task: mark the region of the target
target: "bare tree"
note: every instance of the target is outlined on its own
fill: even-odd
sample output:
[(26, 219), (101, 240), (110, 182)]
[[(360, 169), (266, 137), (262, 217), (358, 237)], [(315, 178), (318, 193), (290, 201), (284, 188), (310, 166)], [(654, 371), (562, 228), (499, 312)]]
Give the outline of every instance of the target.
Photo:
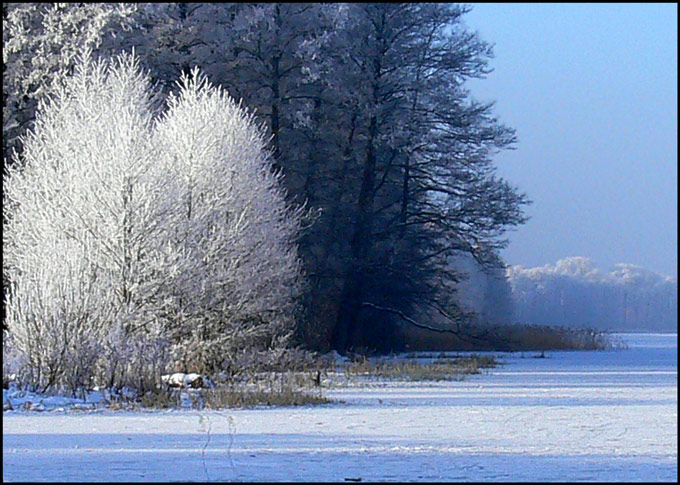
[[(459, 309), (453, 297), (459, 274), (446, 263), (452, 255), (467, 253), (489, 268), (499, 264), (498, 251), (507, 242), (501, 238), (507, 228), (525, 222), (521, 207), (528, 202), (525, 196), (495, 174), (492, 158), (496, 151), (510, 147), (515, 142), (514, 131), (498, 122), (492, 113), (493, 106), (472, 100), (464, 86), (465, 80), (486, 75), (492, 48), (475, 34), (466, 31), (460, 20), (468, 7), (440, 4), (353, 4), (348, 7), (346, 32), (339, 39), (345, 61), (336, 72), (342, 79), (337, 97), (360, 109), (357, 120), (359, 136), (351, 149), (359, 182), (353, 187), (354, 203), (347, 208), (351, 216), (348, 229), (349, 249), (332, 344), (340, 352), (354, 346), (389, 345), (389, 334), (394, 335), (401, 314), (420, 318), (433, 312), (450, 316), (451, 323), (460, 324)], [(354, 116), (351, 110), (344, 112), (346, 120)]]

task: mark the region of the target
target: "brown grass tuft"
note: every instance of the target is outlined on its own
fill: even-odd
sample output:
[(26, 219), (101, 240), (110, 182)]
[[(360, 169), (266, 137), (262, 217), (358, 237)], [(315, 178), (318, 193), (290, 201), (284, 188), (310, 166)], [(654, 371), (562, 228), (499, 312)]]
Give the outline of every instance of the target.
[(345, 371), (348, 376), (373, 376), (390, 379), (416, 381), (439, 380), (461, 380), (467, 375), (480, 373), (483, 368), (495, 367), (498, 363), (493, 357), (472, 355), (465, 357), (441, 358), (428, 362), (421, 362), (417, 360), (382, 360), (374, 361), (364, 358), (348, 364)]

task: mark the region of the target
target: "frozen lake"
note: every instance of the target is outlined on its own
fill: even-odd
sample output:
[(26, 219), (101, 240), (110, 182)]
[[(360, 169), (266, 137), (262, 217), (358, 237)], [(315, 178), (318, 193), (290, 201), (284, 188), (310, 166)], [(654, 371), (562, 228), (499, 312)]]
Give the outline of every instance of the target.
[(344, 481), (349, 478), (375, 481), (677, 481), (677, 334), (620, 334), (629, 347), (624, 350), (581, 352), (546, 352), (546, 358), (534, 358), (537, 352), (493, 353), (504, 365), (459, 382), (377, 384), (326, 391), (326, 395), (344, 401), (331, 405), (210, 412), (189, 411), (65, 413), (3, 412), (3, 481)]

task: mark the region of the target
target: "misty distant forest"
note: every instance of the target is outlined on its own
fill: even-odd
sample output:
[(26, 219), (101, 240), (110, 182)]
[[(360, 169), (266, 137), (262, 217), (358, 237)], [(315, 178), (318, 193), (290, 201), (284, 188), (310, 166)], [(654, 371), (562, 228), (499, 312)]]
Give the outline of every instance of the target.
[[(461, 22), (471, 7), (448, 4), (229, 4), (7, 4), (3, 4), (3, 157), (5, 168), (3, 211), (3, 282), (9, 350), (42, 385), (85, 383), (94, 375), (123, 386), (131, 354), (150, 356), (135, 372), (156, 374), (171, 361), (206, 373), (233, 364), (248, 351), (263, 352), (294, 345), (323, 352), (386, 352), (408, 348), (407, 327), (462, 335), (489, 324), (514, 323), (625, 330), (676, 330), (677, 282), (624, 264), (602, 274), (585, 258), (571, 258), (543, 268), (506, 267), (500, 255), (507, 231), (524, 223), (530, 196), (495, 172), (494, 155), (517, 144), (515, 131), (495, 117), (493, 103), (473, 99), (465, 81), (486, 76), (492, 68), (493, 47)], [(82, 357), (79, 364), (68, 363), (72, 351)]]
[(489, 274), (478, 270), (469, 260), (463, 260), (459, 263), (461, 268), (468, 268), (469, 278), (461, 283), (459, 290), (462, 304), (481, 315), (483, 319), (502, 323), (525, 322), (542, 325), (554, 325), (568, 327), (580, 327), (623, 332), (677, 332), (677, 282), (674, 278), (662, 275), (631, 264), (617, 264), (610, 272), (603, 272), (597, 268), (594, 261), (584, 257), (573, 257), (560, 260), (554, 265), (531, 268), (511, 266), (504, 271)]

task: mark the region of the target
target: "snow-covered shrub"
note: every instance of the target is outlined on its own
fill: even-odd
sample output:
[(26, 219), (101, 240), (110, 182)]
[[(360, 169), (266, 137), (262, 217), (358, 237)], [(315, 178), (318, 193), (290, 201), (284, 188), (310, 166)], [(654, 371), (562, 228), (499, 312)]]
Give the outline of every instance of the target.
[(40, 104), (34, 128), (26, 137), (21, 157), (4, 179), (4, 270), (11, 284), (7, 302), (7, 323), (15, 347), (26, 363), (26, 378), (33, 386), (77, 388), (94, 384), (152, 389), (172, 356), (177, 358), (175, 365), (197, 366), (189, 370), (203, 372), (220, 364), (234, 349), (252, 346), (262, 348), (279, 341), (291, 332), (300, 284), (300, 267), (294, 242), (300, 214), (287, 210), (277, 176), (271, 173), (264, 140), (250, 117), (221, 90), (211, 86), (196, 72), (182, 80), (180, 95), (170, 97), (168, 112), (160, 117), (149, 80), (132, 56), (122, 55), (108, 63), (84, 59), (56, 95)]
[(165, 330), (159, 323), (148, 325), (146, 332), (126, 332), (121, 324), (112, 329), (103, 345), (103, 351), (99, 376), (103, 376), (102, 381), (106, 387), (114, 391), (125, 389), (136, 391), (138, 397), (149, 391), (154, 392), (159, 390), (161, 383), (161, 377), (171, 362), (171, 343), (167, 337)]
[(3, 329), (3, 342), (2, 365), (2, 369), (3, 389), (7, 389), (11, 384), (17, 380), (19, 372), (23, 366), (21, 362), (21, 355), (17, 353), (16, 349), (12, 343), (12, 338), (7, 330)]

